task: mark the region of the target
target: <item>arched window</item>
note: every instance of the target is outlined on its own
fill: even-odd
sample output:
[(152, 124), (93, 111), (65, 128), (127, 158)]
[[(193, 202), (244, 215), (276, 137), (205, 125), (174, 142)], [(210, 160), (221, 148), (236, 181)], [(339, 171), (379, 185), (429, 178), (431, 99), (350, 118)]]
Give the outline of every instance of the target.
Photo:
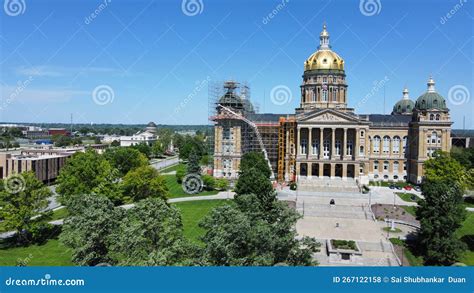
[(328, 99), (328, 91), (325, 89), (323, 89), (322, 92), (322, 101), (326, 102)]
[(307, 155), (307, 140), (305, 139), (301, 139), (301, 154), (305, 155), (306, 153)]
[(390, 137), (388, 136), (384, 136), (383, 141), (383, 152), (384, 154), (388, 154), (390, 151)]
[(399, 163), (400, 162), (396, 161), (393, 163), (393, 173), (398, 173), (399, 167)]
[(440, 120), (440, 114), (436, 114), (436, 119), (435, 117), (436, 121), (438, 121)]
[(430, 120), (434, 120), (434, 114), (430, 114), (429, 119)]
[(431, 138), (430, 140), (431, 144), (436, 144), (438, 139), (437, 138), (437, 134), (434, 130), (431, 134)]
[(376, 153), (380, 153), (380, 140), (381, 140), (379, 136), (375, 136), (373, 140), (373, 152)]
[(374, 161), (373, 164), (373, 166), (374, 172), (378, 172), (379, 168), (379, 162), (378, 161)]
[(333, 97), (332, 98), (335, 103), (337, 100), (337, 89), (333, 89), (332, 95)]
[(383, 169), (384, 171), (388, 171), (389, 169), (389, 162), (388, 161), (384, 161), (383, 165)]
[(364, 146), (360, 146), (359, 151), (359, 156), (364, 156)]
[(312, 145), (312, 154), (315, 155), (319, 154), (319, 145), (318, 140), (314, 139), (313, 138)]
[(396, 136), (393, 139), (392, 149), (392, 153), (397, 154), (399, 153), (400, 147), (400, 137)]

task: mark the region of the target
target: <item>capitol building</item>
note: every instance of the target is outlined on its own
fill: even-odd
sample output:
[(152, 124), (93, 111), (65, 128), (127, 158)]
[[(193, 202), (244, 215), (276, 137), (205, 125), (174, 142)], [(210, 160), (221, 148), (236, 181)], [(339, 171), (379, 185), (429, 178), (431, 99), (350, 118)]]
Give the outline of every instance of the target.
[(293, 114), (257, 114), (248, 98), (240, 92), (235, 82), (227, 82), (224, 87), (226, 92), (215, 102), (215, 113), (211, 118), (214, 124), (214, 173), (215, 177), (237, 178), (241, 156), (249, 151), (263, 150), (274, 173), (275, 180), (284, 181), (303, 181), (337, 179), (356, 181), (361, 184), (366, 184), (370, 181), (408, 181), (419, 184), (423, 176), (423, 164), (436, 150), (449, 151), (451, 147), (451, 118), (444, 98), (436, 91), (435, 82), (431, 77), (428, 79), (426, 92), (420, 94), (416, 100), (411, 99), (407, 88), (400, 90), (401, 96), (394, 106), (390, 115), (374, 114), (357, 114), (354, 109), (348, 107), (348, 84), (346, 79), (344, 59), (330, 47), (330, 35), (324, 24), (320, 37), (320, 44), (317, 51), (310, 55), (304, 63), (304, 71), (300, 87), (301, 93), (300, 105)]

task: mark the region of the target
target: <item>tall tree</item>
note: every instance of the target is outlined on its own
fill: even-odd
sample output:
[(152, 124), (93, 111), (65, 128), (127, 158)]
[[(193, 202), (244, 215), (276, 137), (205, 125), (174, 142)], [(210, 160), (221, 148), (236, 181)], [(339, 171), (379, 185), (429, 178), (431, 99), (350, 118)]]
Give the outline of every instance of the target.
[(114, 229), (118, 226), (123, 210), (114, 207), (113, 203), (104, 196), (88, 195), (76, 196), (70, 199), (70, 203), (67, 207), (71, 215), (65, 219), (60, 239), (66, 246), (72, 249), (72, 261), (78, 265), (93, 266), (102, 263), (114, 264), (115, 262), (109, 253), (110, 237)]
[(271, 170), (262, 152), (250, 152), (243, 155), (240, 164), (240, 172), (244, 172), (252, 168), (255, 168), (267, 178), (270, 178), (271, 174)]
[(118, 148), (108, 148), (104, 154), (105, 158), (109, 161), (111, 165), (119, 171), (119, 175), (123, 176), (133, 169), (144, 166), (148, 166), (148, 159), (141, 152), (136, 149), (128, 147), (122, 147)]
[(259, 200), (261, 208), (271, 208), (273, 202), (276, 201), (276, 192), (275, 192), (272, 184), (265, 174), (260, 171), (260, 170), (253, 167), (248, 168), (250, 169), (241, 169), (239, 177), (235, 187), (236, 197), (243, 195), (253, 194), (256, 195)]
[(168, 188), (165, 180), (159, 173), (156, 169), (150, 166), (143, 166), (132, 170), (125, 175), (122, 183), (124, 198), (126, 202), (133, 202), (150, 197), (159, 197), (166, 201), (168, 193)]
[(434, 156), (430, 159), (424, 163), (424, 182), (439, 182), (441, 181), (451, 183), (451, 184), (458, 183), (462, 186), (459, 187), (465, 188), (465, 170), (460, 163), (451, 157), (449, 153), (443, 152), (435, 152)]
[(456, 230), (461, 226), (465, 216), (465, 210), (462, 204), (463, 200), (463, 190), (459, 183), (451, 181), (428, 181), (423, 184), (423, 191), (424, 199), (419, 201), (419, 206), (416, 212), (417, 218), (420, 222), (421, 227), (418, 238), (421, 250), (424, 256), (425, 263), (428, 265), (451, 265), (457, 260), (464, 249), (464, 243), (459, 240), (455, 234)]
[(33, 228), (51, 215), (51, 213), (45, 210), (49, 203), (48, 198), (52, 193), (43, 183), (38, 180), (33, 172), (25, 172), (4, 179), (0, 184), (0, 216), (4, 221), (5, 226), (7, 230), (12, 230), (16, 231), (20, 242), (28, 242), (30, 239), (29, 234)]
[(81, 152), (75, 153), (67, 162), (61, 171), (57, 179), (58, 186), (56, 190), (60, 196), (61, 203), (67, 205), (70, 198), (76, 195), (87, 194), (91, 194), (105, 195), (116, 204), (122, 203), (122, 195), (118, 184), (119, 176), (117, 169), (113, 168), (107, 160), (101, 155), (90, 149), (83, 153)]
[(187, 166), (187, 174), (200, 174), (201, 170), (200, 165), (200, 158), (197, 152), (193, 149), (189, 154)]
[(179, 211), (174, 207), (166, 204), (166, 202), (158, 198), (150, 198), (138, 202), (136, 206), (127, 211), (126, 216), (120, 224), (113, 235), (112, 248), (119, 265), (149, 266), (184, 265), (191, 265), (195, 250), (183, 236), (183, 228)]

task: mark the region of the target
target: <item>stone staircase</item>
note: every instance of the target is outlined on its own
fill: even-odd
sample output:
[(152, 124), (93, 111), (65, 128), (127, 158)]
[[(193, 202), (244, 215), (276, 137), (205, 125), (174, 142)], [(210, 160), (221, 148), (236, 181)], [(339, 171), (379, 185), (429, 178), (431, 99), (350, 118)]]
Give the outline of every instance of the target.
[(325, 204), (321, 204), (310, 201), (300, 200), (297, 203), (296, 208), (298, 212), (305, 216), (314, 217), (346, 218), (351, 219), (371, 219), (371, 214), (367, 206), (363, 205), (359, 206), (335, 205)]
[(349, 178), (332, 178), (334, 179), (326, 178), (310, 178), (300, 177), (298, 181), (298, 189), (301, 191), (325, 192), (323, 191), (332, 192), (340, 192), (357, 193), (359, 192), (359, 188), (355, 179)]

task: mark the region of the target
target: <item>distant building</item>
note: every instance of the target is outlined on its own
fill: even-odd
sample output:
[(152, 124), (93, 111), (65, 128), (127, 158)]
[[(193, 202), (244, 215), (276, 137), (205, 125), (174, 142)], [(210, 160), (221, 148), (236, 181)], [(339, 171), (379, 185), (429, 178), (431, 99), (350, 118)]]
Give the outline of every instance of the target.
[(152, 146), (157, 139), (157, 128), (155, 123), (152, 122), (148, 123), (148, 124), (143, 132), (139, 132), (131, 136), (121, 136), (120, 139), (120, 146), (125, 147), (137, 145), (143, 143), (148, 144), (146, 145)]
[(64, 128), (51, 128), (48, 130), (48, 134), (51, 136), (55, 135), (70, 136), (70, 132), (68, 131)]

